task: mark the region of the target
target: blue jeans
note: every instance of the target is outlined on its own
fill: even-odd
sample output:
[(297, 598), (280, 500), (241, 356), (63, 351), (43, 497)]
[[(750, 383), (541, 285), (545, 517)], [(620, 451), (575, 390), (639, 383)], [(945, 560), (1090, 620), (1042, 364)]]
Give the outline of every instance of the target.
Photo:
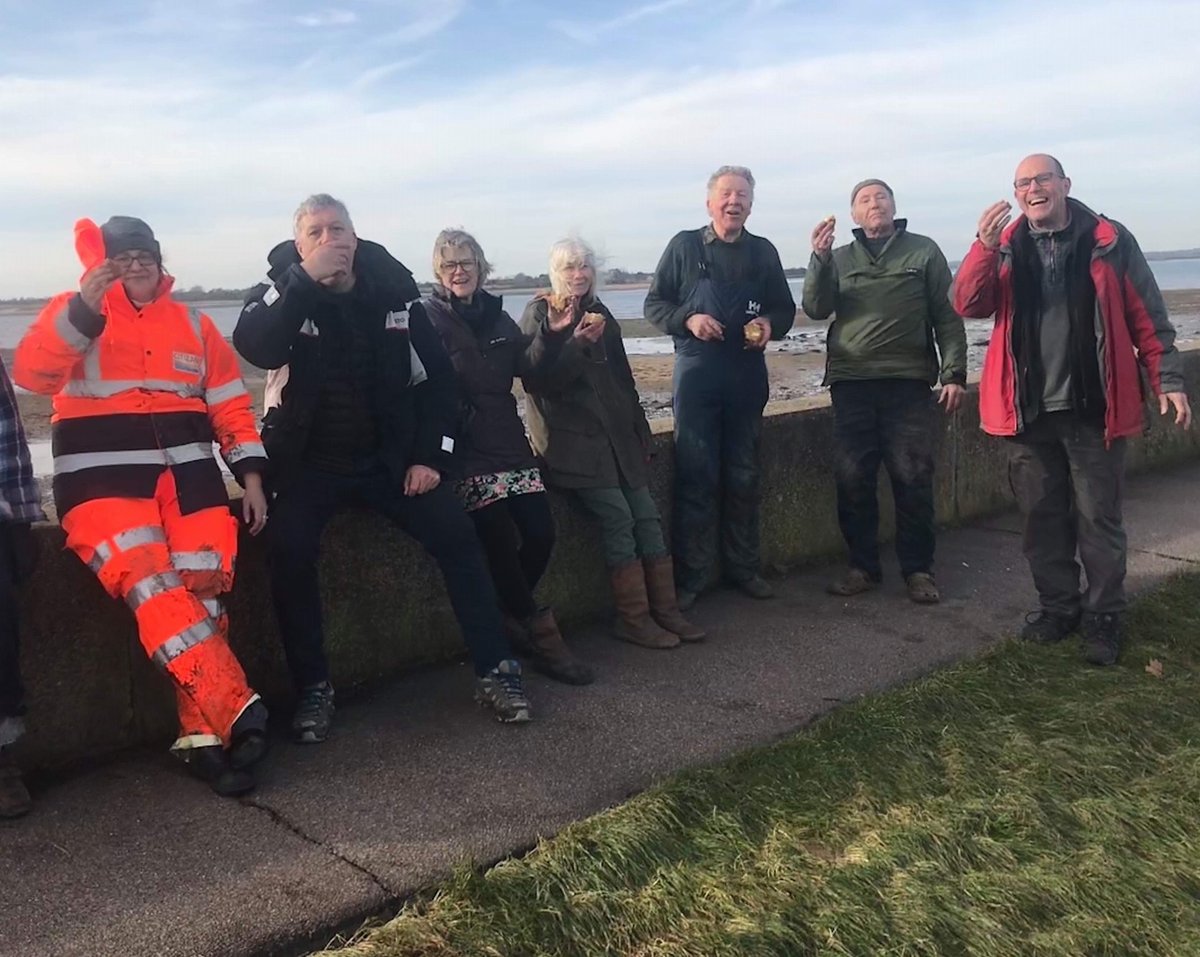
[(339, 475), (305, 466), (274, 502), (267, 528), (269, 567), (274, 602), (288, 663), (296, 685), (302, 688), (330, 679), (324, 650), (318, 572), (321, 533), (329, 520), (342, 505), (359, 505), (379, 512), (417, 540), (438, 563), (455, 614), (478, 675), (483, 675), (512, 654), (503, 630), (492, 579), (475, 528), (447, 481), (423, 495), (407, 497), (381, 464), (375, 464), (354, 475)]

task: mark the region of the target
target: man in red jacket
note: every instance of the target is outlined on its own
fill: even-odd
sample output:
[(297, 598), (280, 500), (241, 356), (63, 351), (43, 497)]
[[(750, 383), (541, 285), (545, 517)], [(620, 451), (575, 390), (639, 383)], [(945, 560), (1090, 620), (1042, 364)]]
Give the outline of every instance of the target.
[[(1119, 655), (1127, 553), (1121, 506), (1126, 438), (1142, 430), (1144, 414), (1140, 364), (1164, 414), (1173, 409), (1175, 424), (1187, 429), (1192, 419), (1173, 331), (1161, 293), (1136, 241), (1128, 230), (1069, 197), (1071, 182), (1057, 158), (1036, 153), (1022, 160), (1015, 173), (1014, 194), (1023, 215), (1010, 224), (1012, 206), (1005, 200), (992, 205), (980, 217), (976, 239), (957, 273), (953, 306), (964, 318), (996, 317), (980, 383), (980, 425), (989, 434), (1007, 437), (1011, 480), (1025, 523), (1023, 544), (1042, 606), (1021, 631), (1024, 638), (1042, 643), (1060, 641), (1081, 626), (1085, 661), (1099, 665), (1114, 665)], [(1081, 595), (1077, 548), (1088, 581)]]

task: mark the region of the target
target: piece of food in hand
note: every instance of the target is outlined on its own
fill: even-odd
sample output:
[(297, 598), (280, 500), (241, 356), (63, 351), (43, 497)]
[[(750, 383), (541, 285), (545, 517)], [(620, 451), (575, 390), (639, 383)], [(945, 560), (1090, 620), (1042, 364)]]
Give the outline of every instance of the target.
[(580, 327), (587, 328), (597, 325), (601, 325), (605, 322), (605, 318), (602, 314), (595, 312), (585, 312), (581, 318), (580, 323)]
[(546, 297), (549, 307), (559, 313), (566, 311), (571, 304), (571, 297), (556, 293), (551, 293)]
[(757, 323), (748, 323), (744, 328), (744, 336), (746, 341), (750, 343), (757, 344), (761, 342), (765, 337), (766, 333), (762, 326)]
[(830, 213), (823, 221), (823, 223), (836, 223), (836, 216)]

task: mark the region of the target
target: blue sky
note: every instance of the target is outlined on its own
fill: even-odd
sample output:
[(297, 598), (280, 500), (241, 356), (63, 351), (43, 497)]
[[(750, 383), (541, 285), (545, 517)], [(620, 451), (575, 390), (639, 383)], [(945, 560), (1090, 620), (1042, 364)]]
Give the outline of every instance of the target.
[(429, 278), (432, 237), (445, 225), (475, 232), (500, 274), (543, 271), (550, 243), (571, 232), (589, 238), (616, 267), (650, 269), (673, 232), (704, 223), (704, 180), (721, 163), (750, 165), (759, 182), (750, 229), (772, 238), (789, 266), (807, 262), (812, 223), (835, 212), (848, 238), (848, 189), (866, 175), (887, 178), (912, 229), (935, 237), (952, 260), (964, 253), (984, 205), (1009, 195), (1013, 167), (1025, 153), (1047, 149), (1064, 160), (1076, 197), (1128, 224), (1147, 249), (1200, 245), (1200, 5), (1188, 0), (1141, 0), (1137, 3), (793, 2), (786, 0), (654, 0), (644, 3), (556, 3), (515, 0), (205, 0), (121, 0), (105, 3), (0, 1), (0, 190), (7, 214), (0, 223), (0, 296), (47, 294), (78, 280), (70, 229), (78, 216), (140, 215), (151, 223), (181, 284), (245, 286), (261, 276), (268, 247), (289, 234), (291, 211), (310, 192), (329, 191), (347, 202), (360, 235), (383, 242), (422, 278)]

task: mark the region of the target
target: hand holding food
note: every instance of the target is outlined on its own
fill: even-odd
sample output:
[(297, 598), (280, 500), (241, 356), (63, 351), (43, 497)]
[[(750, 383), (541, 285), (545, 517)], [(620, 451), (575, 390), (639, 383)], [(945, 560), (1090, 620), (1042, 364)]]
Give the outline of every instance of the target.
[(743, 332), (746, 348), (757, 349), (764, 349), (770, 336), (770, 330), (766, 321), (760, 318), (754, 318), (744, 326)]
[(834, 233), (836, 225), (836, 218), (832, 213), (814, 227), (811, 237), (813, 251), (822, 261), (826, 261), (831, 253), (834, 240)]
[(548, 309), (548, 328), (554, 332), (560, 332), (569, 328), (574, 319), (574, 315), (579, 301), (574, 297), (564, 295), (557, 293), (550, 293), (546, 298)]

